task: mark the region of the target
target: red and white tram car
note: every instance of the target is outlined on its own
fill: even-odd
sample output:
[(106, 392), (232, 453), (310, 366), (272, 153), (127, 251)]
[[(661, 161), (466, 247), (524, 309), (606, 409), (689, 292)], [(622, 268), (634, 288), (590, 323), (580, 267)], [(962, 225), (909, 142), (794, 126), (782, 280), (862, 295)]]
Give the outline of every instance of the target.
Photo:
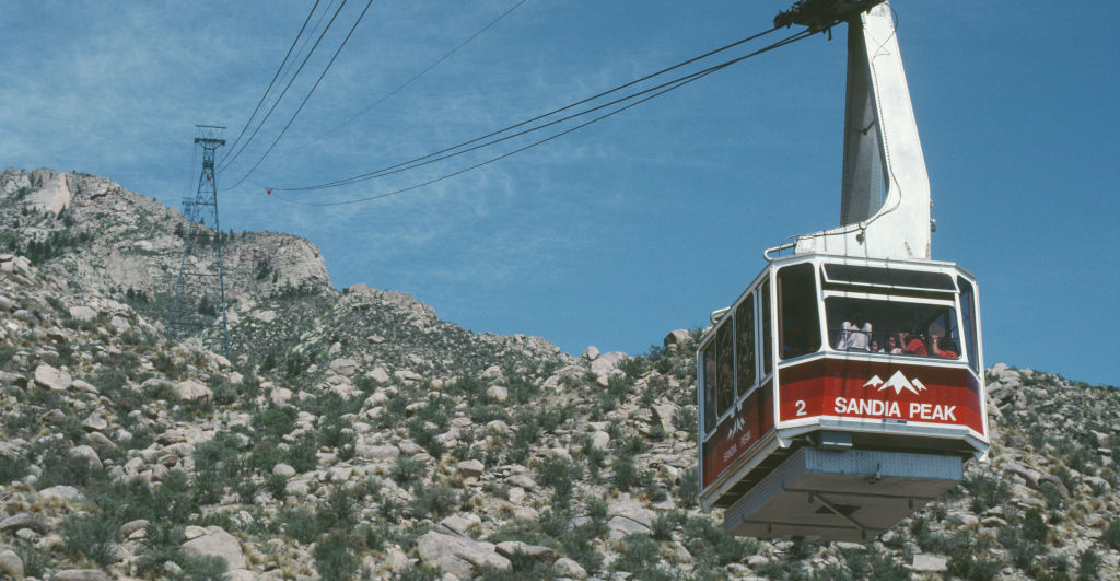
[(962, 458), (985, 453), (988, 447), (976, 282), (970, 274), (952, 263), (859, 259), (816, 254), (774, 260), (706, 333), (699, 346), (701, 503), (705, 509), (724, 508), (728, 532), (745, 536), (862, 539), (879, 534), (962, 479)]
[(716, 312), (698, 347), (700, 500), (703, 510), (722, 508), (727, 533), (748, 536), (864, 540), (879, 534), (962, 480), (963, 461), (985, 457), (989, 446), (976, 278), (953, 263), (931, 260), (930, 190), (889, 6), (884, 2), (844, 19), (849, 25), (848, 63), (841, 218), (841, 227), (797, 237), (795, 242), (766, 251), (768, 264), (731, 306)]

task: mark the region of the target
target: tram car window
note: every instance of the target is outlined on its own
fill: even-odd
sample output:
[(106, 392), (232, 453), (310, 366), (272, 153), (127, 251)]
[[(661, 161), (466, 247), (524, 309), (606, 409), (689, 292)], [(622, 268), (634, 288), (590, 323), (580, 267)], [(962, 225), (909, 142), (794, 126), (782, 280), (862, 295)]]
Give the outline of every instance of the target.
[(737, 308), (735, 312), (737, 368), (737, 397), (741, 397), (747, 393), (755, 383), (756, 373), (754, 295), (750, 294)]
[(817, 287), (815, 276), (816, 270), (812, 264), (801, 264), (783, 268), (779, 271), (778, 280), (781, 329), (781, 358), (785, 360), (818, 351), (821, 344), (819, 325)]
[(734, 377), (733, 370), (734, 360), (732, 318), (728, 316), (723, 320), (716, 334), (716, 408), (717, 417), (721, 417), (730, 410), (734, 402)]
[(763, 376), (771, 375), (772, 367), (771, 330), (771, 320), (769, 279), (765, 279), (761, 284), (761, 313), (762, 329), (761, 333), (762, 341), (762, 370)]
[[(867, 352), (873, 339), (887, 354), (891, 354), (892, 337), (899, 352), (894, 355), (916, 355), (906, 351), (907, 347), (899, 336), (902, 332), (909, 335), (910, 340), (919, 339), (925, 348), (927, 356), (935, 356), (937, 352), (945, 353), (940, 357), (948, 359), (960, 359), (960, 354), (956, 310), (948, 304), (906, 302), (897, 300), (885, 300), (830, 297), (825, 302), (830, 345), (834, 350)], [(860, 342), (852, 342), (852, 334), (864, 333), (868, 336)]]
[(702, 363), (704, 394), (703, 410), (704, 426), (703, 432), (708, 433), (715, 428), (715, 380), (716, 372), (715, 349), (714, 345), (710, 345), (703, 350)]
[(960, 290), (960, 302), (963, 325), (963, 331), (966, 335), (965, 339), (970, 367), (975, 373), (980, 374), (980, 364), (978, 350), (979, 341), (977, 335), (976, 298), (972, 284), (964, 278), (958, 278), (958, 283)]

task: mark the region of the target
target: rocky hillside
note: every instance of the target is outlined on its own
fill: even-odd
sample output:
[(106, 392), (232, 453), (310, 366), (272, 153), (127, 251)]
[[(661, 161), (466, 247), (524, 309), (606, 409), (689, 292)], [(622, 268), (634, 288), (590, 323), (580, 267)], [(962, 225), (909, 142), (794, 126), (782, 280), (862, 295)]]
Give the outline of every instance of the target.
[[(308, 250), (295, 274), (273, 261), (266, 277), (252, 276), (229, 311), (235, 345), (253, 345), (227, 360), (192, 343), (170, 344), (135, 299), (140, 279), (115, 279), (110, 263), (130, 272), (148, 250), (114, 247), (114, 240), (141, 240), (171, 250), (178, 214), (97, 177), (6, 171), (0, 183), (0, 241), (23, 252), (0, 255), (0, 579), (342, 580), (593, 579), (599, 580), (1120, 579), (1120, 473), (1111, 461), (1120, 446), (1120, 393), (1113, 387), (1083, 385), (1049, 374), (997, 365), (988, 372), (993, 449), (990, 463), (970, 463), (964, 483), (875, 541), (864, 544), (766, 541), (725, 537), (719, 514), (704, 515), (695, 508), (695, 332), (679, 330), (641, 356), (588, 351), (577, 360), (537, 337), (477, 335), (437, 318), (431, 308), (405, 294), (357, 286), (338, 292), (309, 264), (322, 262)], [(312, 250), (310, 243), (282, 235), (260, 234), (261, 239)], [(140, 204), (151, 204), (143, 217), (124, 217)], [(247, 233), (231, 240), (252, 253)]]
[[(158, 201), (136, 194), (105, 178), (77, 173), (61, 173), (42, 168), (27, 172), (9, 169), (0, 174), (0, 250), (23, 254), (67, 282), (72, 290), (90, 290), (123, 295), (151, 298), (167, 293), (179, 268), (187, 222), (178, 210), (168, 208)], [(296, 236), (270, 232), (216, 233), (203, 228), (196, 244), (203, 265), (216, 261), (215, 246), (208, 241), (221, 235), (227, 276), (227, 297), (233, 304), (245, 297), (256, 297), (291, 289), (331, 289), (329, 278), (320, 253), (313, 244)]]

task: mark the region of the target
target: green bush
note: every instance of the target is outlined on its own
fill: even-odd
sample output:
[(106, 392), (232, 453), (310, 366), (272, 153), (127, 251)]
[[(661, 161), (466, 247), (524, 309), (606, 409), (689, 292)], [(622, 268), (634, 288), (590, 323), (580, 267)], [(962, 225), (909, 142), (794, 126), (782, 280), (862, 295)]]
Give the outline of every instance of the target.
[(284, 532), (290, 537), (305, 545), (316, 541), (321, 531), (320, 524), (315, 513), (306, 509), (297, 507), (282, 510), (280, 514), (280, 520), (284, 525)]
[(414, 506), (420, 514), (429, 515), (435, 520), (439, 520), (457, 509), (460, 502), (460, 496), (455, 490), (441, 484), (425, 486), (418, 484), (414, 490)]
[(979, 557), (976, 551), (970, 547), (962, 547), (952, 552), (947, 563), (948, 572), (967, 581), (990, 581), (1003, 567), (1002, 561), (995, 559), (987, 559)]
[(415, 458), (408, 456), (398, 456), (392, 471), (392, 476), (400, 487), (406, 488), (419, 481), (424, 467)]
[(559, 458), (548, 457), (542, 460), (537, 466), (537, 481), (540, 485), (552, 487), (558, 493), (569, 496), (574, 486), (573, 481), (582, 477), (582, 471), (579, 465), (571, 464)]
[(655, 517), (651, 531), (653, 538), (659, 540), (668, 540), (672, 538), (672, 534), (676, 527), (677, 519), (672, 513), (662, 512)]
[(637, 482), (639, 475), (637, 470), (633, 463), (633, 456), (626, 454), (620, 457), (613, 467), (613, 475), (612, 482), (616, 488), (623, 492), (627, 491)]
[(36, 547), (32, 545), (21, 545), (15, 546), (15, 551), (22, 561), (25, 575), (29, 577), (41, 578), (46, 571), (50, 563), (50, 553), (49, 549)]
[(1036, 508), (1031, 508), (1026, 511), (1022, 525), (1023, 534), (1026, 539), (1042, 543), (1046, 543), (1049, 533), (1049, 526), (1043, 520), (1040, 512)]
[(437, 581), (442, 578), (442, 572), (438, 569), (432, 568), (425, 565), (418, 565), (420, 566), (409, 567), (397, 572), (393, 577), (393, 581)]
[(360, 564), (351, 547), (352, 539), (341, 532), (332, 534), (322, 542), (317, 544), (314, 552), (315, 566), (321, 578), (325, 580), (337, 580), (352, 579), (359, 569)]
[(278, 439), (294, 430), (297, 410), (289, 406), (282, 407), (269, 407), (257, 414), (252, 419), (251, 424), (262, 436), (274, 439)]
[(1010, 497), (1010, 489), (1007, 483), (1003, 480), (981, 475), (972, 475), (966, 477), (961, 485), (970, 493), (971, 497), (970, 507), (973, 512), (979, 514), (992, 507), (996, 506), (1004, 500)]
[(6, 485), (14, 480), (22, 479), (26, 475), (29, 464), (25, 457), (20, 456), (15, 458), (0, 454), (0, 484)]
[(310, 433), (306, 433), (299, 436), (289, 447), (288, 455), (285, 459), (286, 463), (293, 467), (297, 472), (303, 473), (313, 469), (317, 466), (318, 462), (317, 452), (318, 448), (315, 435)]
[(119, 526), (112, 520), (99, 515), (71, 515), (64, 518), (62, 525), (62, 537), (68, 553), (73, 556), (78, 556), (86, 558), (101, 566), (106, 566), (116, 561), (116, 534)]
[(1101, 564), (1101, 558), (1091, 547), (1082, 551), (1079, 555), (1079, 568), (1078, 579), (1084, 581), (1089, 581), (1097, 578), (1097, 574)]
[(87, 458), (69, 455), (70, 444), (64, 440), (57, 439), (51, 441), (43, 453), (42, 474), (35, 484), (36, 488), (40, 490), (60, 485), (83, 487), (106, 481), (108, 473), (102, 468), (96, 468), (92, 466)]
[[(219, 581), (225, 578), (228, 567), (227, 563), (224, 559), (214, 556), (183, 556), (178, 562), (182, 569), (182, 573), (178, 577), (184, 581)], [(170, 581), (176, 581), (173, 577)]]
[(1108, 525), (1102, 538), (1109, 548), (1113, 549), (1120, 550), (1120, 520), (1111, 520)]

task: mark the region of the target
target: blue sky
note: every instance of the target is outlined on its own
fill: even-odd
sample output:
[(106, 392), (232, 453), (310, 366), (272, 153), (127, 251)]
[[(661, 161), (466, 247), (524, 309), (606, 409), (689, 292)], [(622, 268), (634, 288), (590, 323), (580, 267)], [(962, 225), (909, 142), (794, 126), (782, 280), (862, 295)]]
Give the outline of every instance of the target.
[[(325, 192), (264, 196), (263, 187), (295, 187), (370, 171), (486, 134), (766, 29), (786, 0), (686, 2), (528, 0), (436, 67), (356, 120), (330, 132), (422, 71), (510, 8), (517, 0), (431, 1), (376, 0), (322, 82), (275, 150), (240, 187), (222, 191), (222, 229), (286, 231), (307, 237), (321, 247), (336, 287), (364, 282), (376, 288), (406, 291), (433, 306), (440, 317), (479, 332), (541, 335), (575, 355), (588, 345), (640, 354), (674, 328), (702, 326), (709, 312), (732, 301), (764, 264), (760, 252), (791, 235), (822, 230), (838, 222), (846, 29), (813, 38), (737, 65), (580, 131), (460, 176), (384, 200), (325, 208), (296, 205), (373, 196), (437, 177), (486, 159), (479, 156)], [(1113, 360), (1120, 349), (1118, 190), (1120, 140), (1117, 26), (1120, 6), (1097, 0), (1055, 6), (1041, 1), (958, 3), (899, 0), (893, 4), (935, 203), (934, 258), (958, 262), (979, 277), (987, 364), (1006, 362), (1093, 383), (1120, 384)], [(0, 166), (82, 171), (110, 178), (176, 208), (197, 179), (194, 124), (227, 125), (230, 142), (245, 124), (312, 5), (310, 0), (85, 3), (17, 0), (5, 4), (4, 83), (0, 83)], [(366, 2), (350, 1), (262, 132), (219, 179), (220, 189), (233, 184), (255, 163), (315, 80)]]

